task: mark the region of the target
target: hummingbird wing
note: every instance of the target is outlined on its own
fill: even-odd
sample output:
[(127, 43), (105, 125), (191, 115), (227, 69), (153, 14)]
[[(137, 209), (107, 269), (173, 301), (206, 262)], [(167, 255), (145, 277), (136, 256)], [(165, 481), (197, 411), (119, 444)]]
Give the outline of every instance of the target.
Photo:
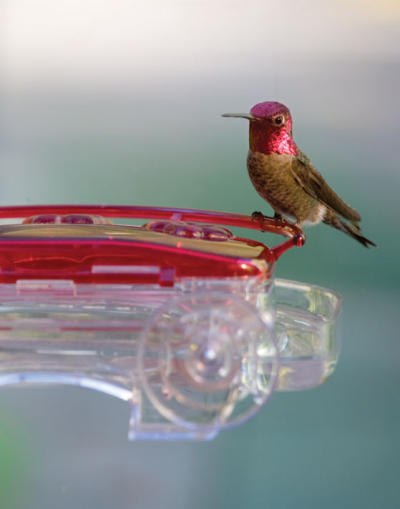
[(315, 168), (308, 157), (303, 153), (300, 150), (298, 156), (293, 158), (291, 168), (292, 173), (297, 184), (301, 186), (305, 192), (323, 204), (343, 217), (354, 223), (360, 222), (361, 218), (358, 212), (346, 204), (333, 190), (325, 181), (321, 174)]

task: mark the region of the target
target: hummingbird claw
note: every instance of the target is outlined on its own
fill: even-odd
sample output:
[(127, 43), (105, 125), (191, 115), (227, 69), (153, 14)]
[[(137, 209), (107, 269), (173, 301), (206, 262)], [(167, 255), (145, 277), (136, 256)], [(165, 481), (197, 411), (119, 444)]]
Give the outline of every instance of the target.
[(277, 226), (281, 226), (281, 227), (288, 224), (288, 221), (284, 219), (284, 217), (280, 214), (276, 212), (275, 213), (273, 219), (274, 219)]
[(261, 213), (263, 212), (258, 211), (254, 211), (251, 215), (253, 221), (260, 220), (260, 219), (262, 220), (266, 217)]
[(251, 215), (253, 223), (254, 222), (258, 222), (260, 226), (260, 230), (263, 232), (265, 231), (263, 227), (263, 223), (266, 216), (263, 215), (262, 212), (258, 211), (254, 211)]

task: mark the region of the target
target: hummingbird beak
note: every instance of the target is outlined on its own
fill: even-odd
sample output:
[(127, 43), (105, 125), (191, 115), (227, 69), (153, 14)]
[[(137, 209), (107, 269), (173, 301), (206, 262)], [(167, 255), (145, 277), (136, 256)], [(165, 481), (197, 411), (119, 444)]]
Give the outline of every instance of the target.
[(244, 118), (250, 120), (257, 120), (257, 118), (250, 114), (244, 113), (226, 113), (221, 116), (223, 117), (242, 118)]

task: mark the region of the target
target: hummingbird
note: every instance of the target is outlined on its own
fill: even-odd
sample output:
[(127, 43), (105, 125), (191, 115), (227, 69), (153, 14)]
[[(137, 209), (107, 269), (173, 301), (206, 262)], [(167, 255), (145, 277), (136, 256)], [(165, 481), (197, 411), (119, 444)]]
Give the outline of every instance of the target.
[[(237, 117), (249, 120), (249, 150), (247, 160), (247, 167), (250, 179), (259, 195), (270, 204), (275, 212), (275, 220), (285, 218), (295, 222), (296, 226), (311, 225), (323, 222), (351, 236), (366, 247), (377, 245), (362, 235), (359, 224), (361, 217), (359, 213), (344, 202), (327, 183), (308, 158), (297, 146), (292, 136), (292, 118), (289, 110), (285, 105), (278, 102), (262, 102), (253, 106), (248, 114), (226, 113), (222, 117)], [(253, 219), (260, 219), (264, 217), (261, 212), (253, 212)]]

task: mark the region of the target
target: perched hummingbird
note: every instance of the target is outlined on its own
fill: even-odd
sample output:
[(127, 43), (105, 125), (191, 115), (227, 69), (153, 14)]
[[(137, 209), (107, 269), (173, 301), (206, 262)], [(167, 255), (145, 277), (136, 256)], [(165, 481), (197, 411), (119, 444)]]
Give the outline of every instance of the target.
[[(289, 109), (284, 105), (278, 102), (262, 102), (252, 107), (249, 114), (224, 114), (223, 117), (240, 117), (250, 120), (249, 133), (249, 150), (247, 160), (247, 166), (250, 178), (255, 188), (262, 198), (269, 202), (275, 212), (275, 218), (279, 219), (283, 216), (293, 219), (298, 227), (323, 222), (349, 235), (365, 246), (376, 246), (376, 244), (362, 235), (359, 224), (361, 217), (358, 212), (349, 206), (330, 188), (321, 175), (312, 164), (310, 160), (296, 145), (292, 136), (292, 119)], [(261, 213), (255, 212), (252, 217), (263, 217)]]

